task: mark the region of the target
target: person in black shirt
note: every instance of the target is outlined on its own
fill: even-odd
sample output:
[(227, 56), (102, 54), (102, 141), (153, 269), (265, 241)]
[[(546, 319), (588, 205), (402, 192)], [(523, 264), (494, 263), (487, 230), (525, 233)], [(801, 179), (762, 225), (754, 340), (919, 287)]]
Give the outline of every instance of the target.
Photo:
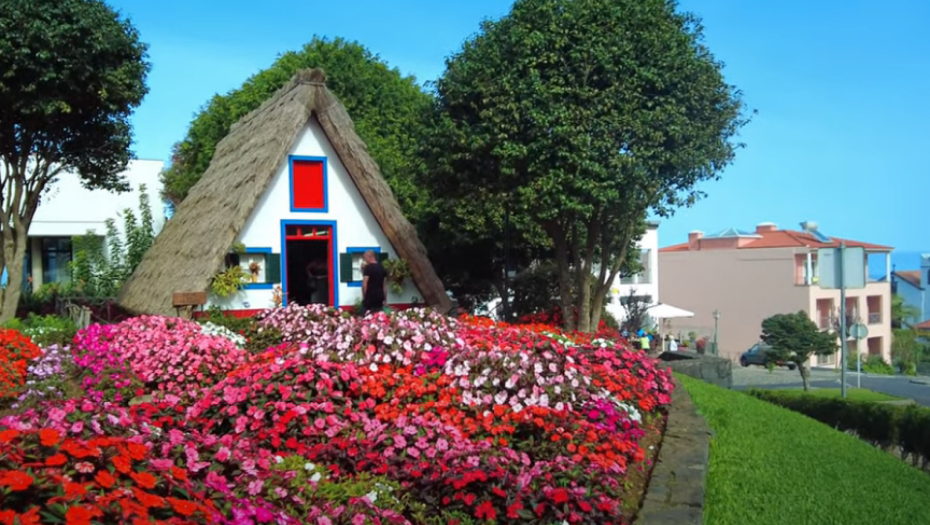
[(365, 263), (363, 269), (363, 308), (362, 315), (366, 315), (370, 313), (382, 311), (387, 295), (387, 273), (383, 266), (379, 263), (374, 252), (371, 250), (364, 252), (363, 259)]

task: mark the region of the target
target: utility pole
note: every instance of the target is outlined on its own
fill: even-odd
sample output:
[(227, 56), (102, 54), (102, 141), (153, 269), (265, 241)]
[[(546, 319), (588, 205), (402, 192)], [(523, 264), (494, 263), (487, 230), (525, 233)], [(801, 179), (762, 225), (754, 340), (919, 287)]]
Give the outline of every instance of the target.
[(847, 396), (846, 374), (847, 370), (847, 332), (846, 289), (845, 258), (846, 246), (845, 242), (841, 241), (839, 250), (838, 273), (838, 277), (840, 292), (840, 328), (841, 350), (841, 397), (845, 399)]

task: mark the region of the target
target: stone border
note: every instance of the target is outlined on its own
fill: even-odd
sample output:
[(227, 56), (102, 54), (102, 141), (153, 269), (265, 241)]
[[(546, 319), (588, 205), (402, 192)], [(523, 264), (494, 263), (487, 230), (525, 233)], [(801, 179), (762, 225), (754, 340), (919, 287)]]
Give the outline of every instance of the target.
[(676, 380), (669, 411), (666, 429), (642, 506), (633, 522), (637, 525), (702, 525), (706, 478), (709, 462), (709, 449), (712, 432), (703, 418), (698, 414), (690, 396), (680, 382)]

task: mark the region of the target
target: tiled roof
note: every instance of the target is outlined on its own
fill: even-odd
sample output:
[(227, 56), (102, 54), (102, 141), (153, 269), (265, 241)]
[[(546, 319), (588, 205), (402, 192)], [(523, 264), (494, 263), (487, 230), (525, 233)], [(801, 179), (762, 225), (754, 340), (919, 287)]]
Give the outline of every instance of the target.
[[(829, 243), (818, 240), (812, 233), (789, 230), (760, 231), (755, 234), (756, 238), (739, 247), (739, 249), (780, 248), (795, 248), (806, 247), (815, 248), (838, 247), (841, 241), (845, 241), (847, 247), (861, 247), (867, 250), (884, 251), (891, 251), (892, 247), (845, 239), (831, 238)], [(689, 251), (689, 243), (683, 243), (662, 248), (659, 252), (678, 252)], [(701, 238), (704, 239), (713, 239), (720, 238), (719, 234)]]
[(930, 319), (928, 319), (916, 325), (915, 326), (916, 329), (923, 330), (930, 330)]
[(897, 271), (893, 274), (902, 280), (903, 280), (918, 288), (921, 288), (921, 276), (919, 270), (910, 270), (908, 271)]

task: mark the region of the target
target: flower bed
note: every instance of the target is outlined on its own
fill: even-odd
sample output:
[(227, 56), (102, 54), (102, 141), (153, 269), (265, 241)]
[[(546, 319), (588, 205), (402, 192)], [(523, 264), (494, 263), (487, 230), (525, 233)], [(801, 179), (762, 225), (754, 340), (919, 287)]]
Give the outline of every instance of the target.
[[(331, 309), (290, 307), (267, 311), (258, 318), (255, 334), (272, 333), (279, 344), (251, 358), (224, 330), (166, 318), (139, 317), (112, 327), (91, 326), (75, 337), (75, 361), (85, 372), (86, 397), (51, 401), (0, 420), (0, 489), (0, 521), (83, 523), (156, 519), (162, 522), (269, 523), (624, 523), (622, 493), (627, 468), (646, 457), (638, 440), (670, 401), (670, 375), (645, 356), (613, 341), (567, 336), (548, 326), (510, 327), (475, 318), (451, 319), (421, 309), (359, 319)], [(104, 396), (98, 378), (110, 373), (117, 390), (133, 380), (158, 396), (151, 402), (127, 406), (127, 392)]]

